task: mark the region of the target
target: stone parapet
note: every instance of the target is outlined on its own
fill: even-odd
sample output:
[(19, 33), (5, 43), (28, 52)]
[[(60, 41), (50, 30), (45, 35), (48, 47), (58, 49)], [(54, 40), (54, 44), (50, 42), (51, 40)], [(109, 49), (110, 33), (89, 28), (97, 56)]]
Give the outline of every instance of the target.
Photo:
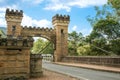
[(60, 21), (67, 22), (65, 21), (70, 21), (70, 16), (68, 15), (63, 15), (55, 14), (57, 15), (53, 16), (52, 21), (58, 20)]
[(42, 37), (47, 39), (52, 42), (55, 43), (55, 38), (56, 36), (55, 29), (50, 28), (46, 28), (34, 27), (28, 26), (30, 27), (24, 26), (25, 27), (21, 26), (22, 27), (22, 31), (21, 35), (25, 37), (26, 36), (38, 37)]
[(53, 31), (55, 30), (51, 28), (47, 28), (41, 27), (43, 28), (37, 27), (33, 26), (35, 27), (29, 26), (30, 27), (25, 26), (21, 26), (23, 30), (32, 30), (37, 31), (35, 30), (44, 31)]
[(60, 25), (65, 26), (66, 25), (67, 27), (70, 21), (70, 16), (68, 15), (63, 15), (55, 14), (57, 15), (53, 16), (52, 21), (53, 26)]
[(15, 77), (18, 78), (16, 77), (21, 78), (19, 77), (29, 78), (30, 76), (30, 50), (33, 45), (33, 39), (29, 37), (25, 38), (26, 37), (19, 37), (7, 36), (7, 38), (0, 38), (0, 80), (2, 79), (3, 80), (7, 78)]
[(63, 62), (67, 62), (78, 63), (91, 64), (99, 65), (108, 66), (116, 67), (120, 67), (120, 56), (66, 56), (68, 57), (64, 57), (62, 60)]
[(19, 10), (15, 10), (11, 9), (13, 10), (6, 9), (6, 12), (5, 17), (7, 21), (14, 22), (21, 22), (23, 15), (23, 11), (22, 10), (18, 11)]
[(33, 45), (33, 41), (34, 41), (32, 37), (28, 37), (26, 38), (18, 36), (19, 37), (13, 37), (9, 35), (7, 38), (0, 38), (0, 47), (3, 46), (1, 47), (6, 46), (7, 47), (11, 46), (12, 48), (12, 46), (21, 47), (32, 47)]
[(22, 18), (23, 14), (23, 11), (21, 9), (20, 11), (11, 9), (10, 11), (10, 9), (6, 9), (6, 16), (21, 16)]

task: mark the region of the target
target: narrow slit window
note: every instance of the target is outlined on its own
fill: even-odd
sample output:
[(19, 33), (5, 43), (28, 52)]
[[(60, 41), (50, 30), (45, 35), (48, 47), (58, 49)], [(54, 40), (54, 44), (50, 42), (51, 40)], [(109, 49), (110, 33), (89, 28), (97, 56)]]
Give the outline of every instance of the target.
[(16, 26), (12, 26), (12, 31), (15, 31), (16, 30)]
[(65, 33), (64, 32), (63, 28), (62, 30), (61, 28), (61, 34)]

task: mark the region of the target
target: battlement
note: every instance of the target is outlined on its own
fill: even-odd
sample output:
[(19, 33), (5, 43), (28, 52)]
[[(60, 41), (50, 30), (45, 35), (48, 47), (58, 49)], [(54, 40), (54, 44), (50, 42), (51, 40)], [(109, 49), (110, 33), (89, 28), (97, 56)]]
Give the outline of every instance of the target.
[(64, 22), (69, 21), (70, 21), (70, 16), (68, 15), (63, 15), (55, 14), (57, 15), (53, 16), (52, 21), (53, 22), (57, 20), (60, 21)]
[(17, 37), (13, 37), (12, 35), (8, 35), (7, 38), (0, 38), (0, 47), (3, 46), (1, 47), (5, 46), (6, 47), (7, 46), (8, 47), (12, 46), (11, 47), (13, 46), (14, 48), (14, 46), (19, 47), (32, 47), (33, 45), (33, 41), (34, 41), (32, 37), (27, 37), (27, 38), (19, 36)]
[(20, 11), (11, 9), (11, 11), (8, 7), (6, 10), (6, 15), (4, 16), (16, 16), (23, 17), (23, 11), (21, 9)]
[(25, 27), (21, 26), (23, 30), (27, 30), (38, 31), (53, 31), (55, 30), (51, 28), (47, 28), (41, 27), (43, 28), (37, 27), (33, 26), (35, 27), (29, 26), (30, 27), (24, 26)]

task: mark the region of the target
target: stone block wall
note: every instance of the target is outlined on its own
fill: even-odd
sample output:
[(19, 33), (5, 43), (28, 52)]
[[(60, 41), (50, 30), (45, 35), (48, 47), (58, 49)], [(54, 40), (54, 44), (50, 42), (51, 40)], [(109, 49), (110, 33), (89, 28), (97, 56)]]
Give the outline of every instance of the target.
[(33, 77), (38, 77), (42, 76), (43, 72), (42, 71), (42, 58), (41, 54), (31, 54), (30, 57), (30, 76)]
[(17, 39), (6, 37), (8, 38), (0, 38), (0, 79), (3, 79), (4, 80), (5, 78), (14, 77), (12, 76), (17, 77), (22, 77), (20, 76), (27, 78), (29, 78), (30, 74), (30, 49), (32, 46), (32, 44), (30, 44), (34, 41), (27, 38), (28, 39), (21, 39), (21, 41), (18, 37)]

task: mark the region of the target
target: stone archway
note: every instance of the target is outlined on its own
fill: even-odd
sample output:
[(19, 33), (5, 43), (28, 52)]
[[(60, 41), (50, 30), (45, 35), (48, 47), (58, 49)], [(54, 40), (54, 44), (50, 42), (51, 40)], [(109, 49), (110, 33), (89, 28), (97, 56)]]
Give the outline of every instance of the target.
[(7, 35), (11, 35), (15, 37), (21, 36), (25, 38), (26, 37), (44, 37), (48, 39), (52, 42), (53, 42), (55, 46), (54, 54), (55, 60), (53, 61), (61, 61), (61, 58), (65, 56), (67, 56), (68, 52), (67, 46), (68, 30), (68, 25), (70, 21), (70, 17), (65, 15), (64, 16), (62, 15), (58, 15), (58, 14), (54, 16), (53, 17), (52, 19), (53, 29), (43, 28), (30, 27), (24, 26), (26, 27), (21, 26), (21, 22), (23, 17), (23, 12), (21, 9), (20, 11), (16, 10), (17, 11), (7, 9), (6, 12), (5, 16), (7, 23)]

